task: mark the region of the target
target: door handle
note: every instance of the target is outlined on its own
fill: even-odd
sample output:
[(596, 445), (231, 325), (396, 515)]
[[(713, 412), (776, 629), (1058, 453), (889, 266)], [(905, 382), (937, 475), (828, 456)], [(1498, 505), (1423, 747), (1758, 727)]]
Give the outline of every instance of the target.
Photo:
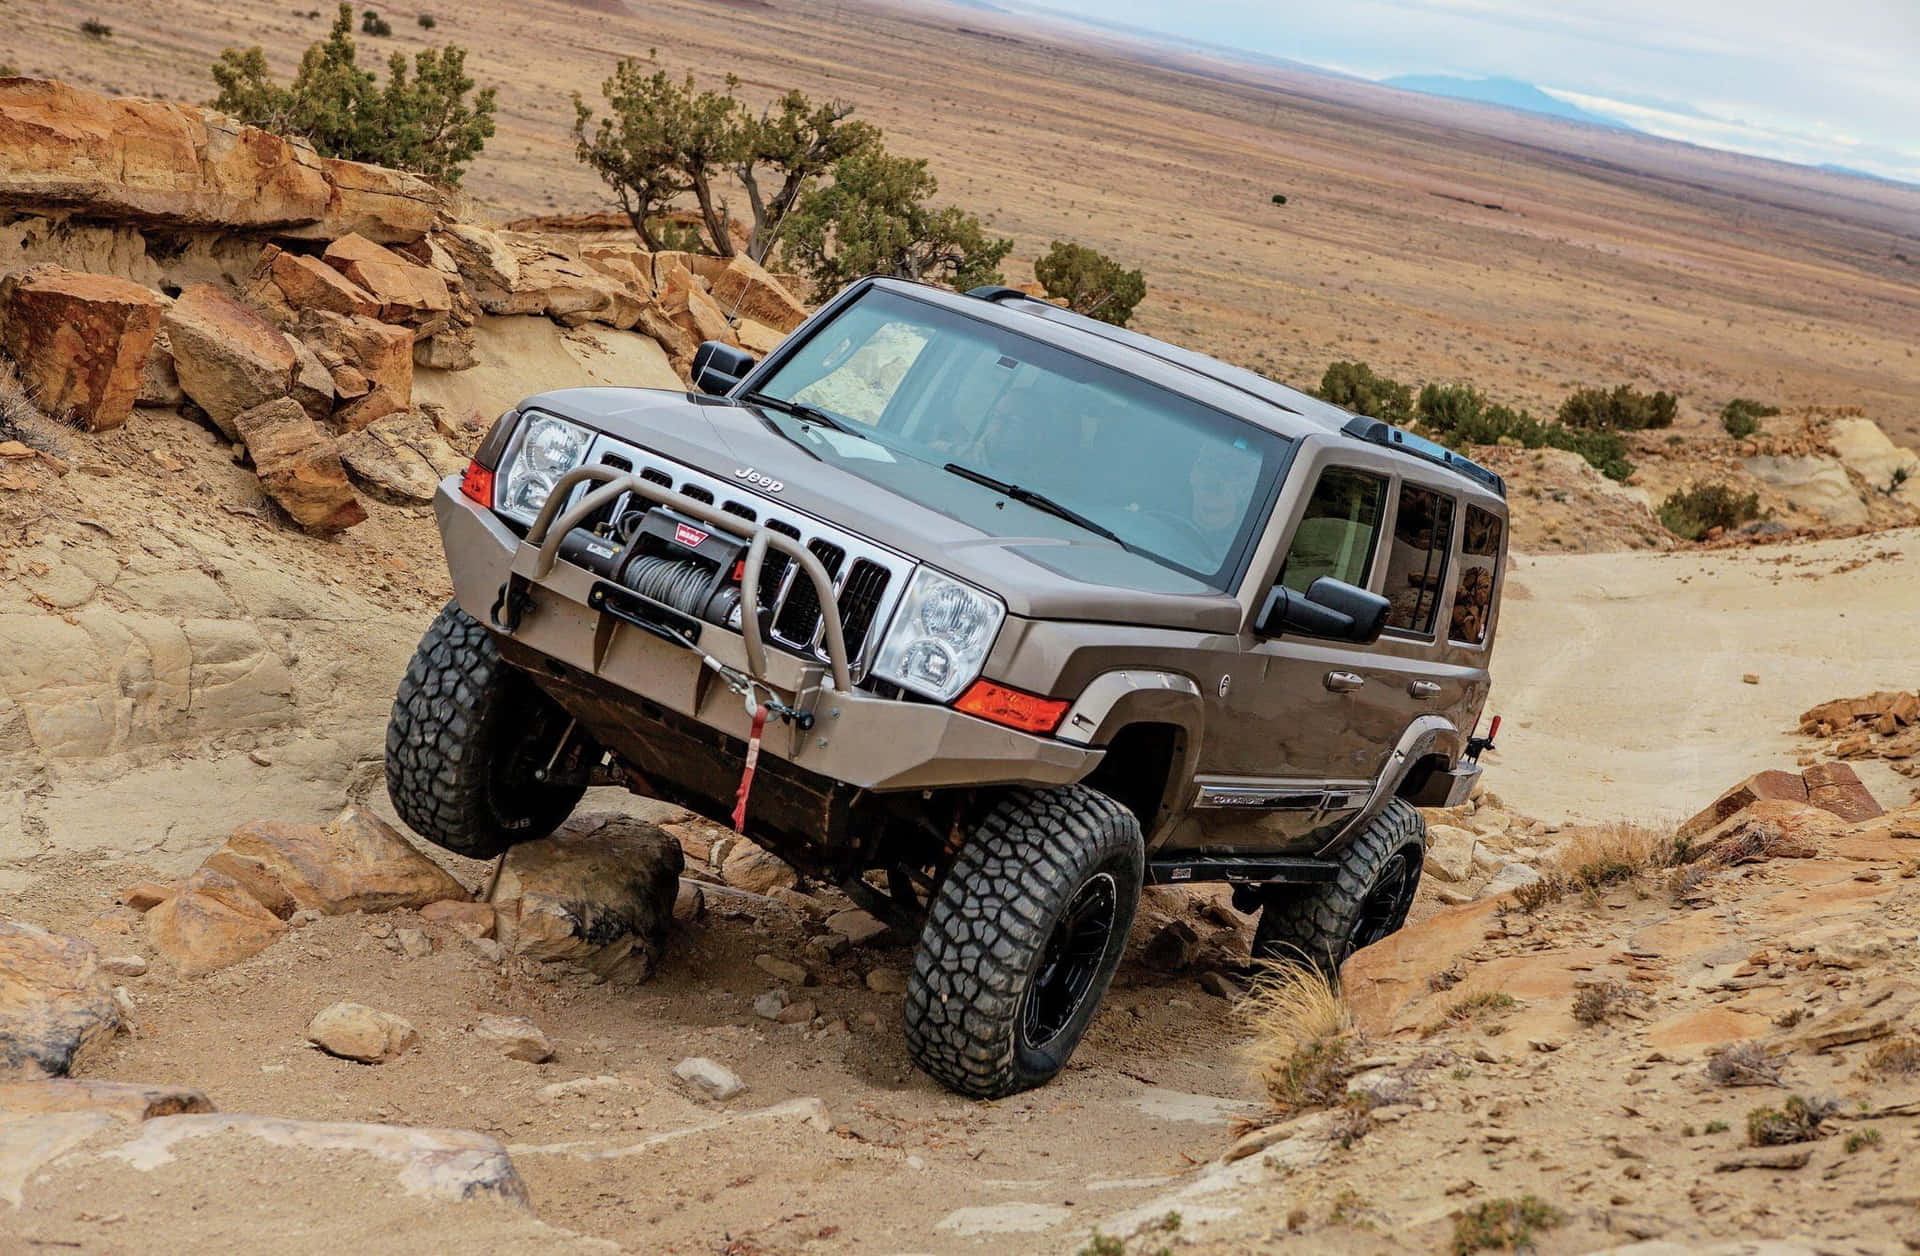
[(1415, 680), (1408, 683), (1406, 687), (1408, 694), (1416, 699), (1425, 700), (1434, 697), (1441, 691), (1441, 685), (1435, 682), (1420, 680)]
[(1365, 677), (1352, 672), (1340, 671), (1333, 671), (1326, 674), (1324, 678), (1325, 689), (1335, 692), (1350, 692), (1361, 688), (1366, 682)]

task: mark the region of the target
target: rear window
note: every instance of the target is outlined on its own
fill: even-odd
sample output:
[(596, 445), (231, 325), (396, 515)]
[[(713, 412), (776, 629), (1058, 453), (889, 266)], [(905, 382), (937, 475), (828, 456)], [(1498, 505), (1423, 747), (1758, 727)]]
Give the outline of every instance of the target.
[(1416, 484), (1404, 483), (1401, 488), (1398, 511), (1390, 544), (1386, 582), (1383, 592), (1391, 604), (1386, 627), (1402, 632), (1431, 637), (1445, 585), (1455, 512), (1454, 499)]
[(1503, 531), (1502, 520), (1479, 507), (1469, 506), (1465, 513), (1459, 576), (1455, 588), (1449, 631), (1450, 641), (1479, 646), (1485, 642), (1491, 610), (1492, 596)]

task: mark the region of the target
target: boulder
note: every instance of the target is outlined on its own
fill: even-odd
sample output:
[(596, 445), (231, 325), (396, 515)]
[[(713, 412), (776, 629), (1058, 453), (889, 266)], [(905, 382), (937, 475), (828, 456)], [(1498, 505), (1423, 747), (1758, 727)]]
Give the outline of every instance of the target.
[(501, 235), (469, 223), (453, 222), (445, 224), (429, 238), (451, 259), (464, 284), (482, 309), (488, 313), (525, 313), (534, 311), (508, 308), (519, 282), (519, 263), (517, 254)]
[(417, 1031), (402, 1017), (353, 1002), (341, 1001), (327, 1007), (313, 1017), (307, 1029), (308, 1041), (330, 1055), (363, 1063), (378, 1064), (397, 1059), (420, 1041)]
[(697, 342), (716, 340), (733, 343), (732, 329), (725, 314), (685, 266), (674, 264), (668, 268), (661, 282), (658, 303), (672, 321)]
[[(337, 392), (358, 398), (352, 404), (341, 407), (335, 423), (348, 430), (358, 429), (385, 415), (408, 408), (413, 382), (413, 335), (407, 329), (367, 317), (310, 309), (300, 313), (294, 325), (295, 333), (313, 349), (318, 358), (334, 372)], [(354, 395), (340, 382), (339, 367), (350, 366), (366, 381), (367, 389)], [(378, 403), (367, 400), (378, 393)]]
[(802, 301), (750, 258), (741, 253), (726, 261), (722, 267), (707, 267), (703, 274), (708, 283), (713, 301), (730, 316), (749, 319), (772, 328), (783, 336), (792, 332), (810, 313)]
[(78, 1064), (83, 1064), (112, 1038), (121, 1020), (111, 984), (93, 947), (80, 939), (51, 933), (32, 925), (0, 918), (0, 1080), (24, 1080), (63, 1076)]
[(666, 352), (670, 363), (683, 379), (688, 378), (698, 346), (697, 339), (672, 319), (666, 310), (657, 303), (643, 306), (633, 328), (651, 338)]
[(473, 939), (486, 939), (493, 933), (495, 924), (495, 911), (492, 904), (451, 899), (443, 899), (428, 904), (420, 909), (421, 920), (446, 926), (462, 936)]
[(1871, 819), (1885, 814), (1884, 809), (1860, 780), (1852, 767), (1846, 763), (1828, 762), (1808, 767), (1803, 774), (1809, 803), (1850, 823)]
[(694, 1085), (714, 1100), (726, 1100), (743, 1092), (747, 1087), (735, 1072), (706, 1057), (690, 1057), (679, 1062), (672, 1070), (673, 1077)]
[(582, 249), (582, 259), (588, 266), (615, 279), (639, 297), (651, 298), (654, 294), (652, 255), (636, 247), (612, 245), (596, 245)]
[(314, 422), (323, 424), (331, 416), (336, 394), (331, 373), (309, 346), (297, 339), (290, 340), (296, 355), (296, 366), (291, 395)]
[(242, 439), (235, 420), (241, 413), (290, 395), (298, 359), (288, 339), (252, 310), (211, 284), (194, 284), (185, 289), (162, 318), (181, 388), (229, 439)]
[(109, 275), (84, 274), (42, 264), (0, 279), (0, 343), (14, 360), (22, 382), (44, 411), (68, 416), (91, 432), (114, 429), (125, 423), (141, 391), (144, 368), (157, 336), (165, 304), (163, 299), (136, 283)]
[(617, 279), (564, 254), (544, 248), (522, 258), (515, 303), (535, 305), (529, 312), (543, 313), (565, 326), (576, 327), (593, 320), (622, 330), (633, 327), (646, 303), (646, 298)]
[(332, 915), (423, 907), (449, 899), (466, 906), (467, 892), (461, 885), (390, 826), (368, 813), (350, 807), (325, 825), (262, 821), (242, 826), (203, 863), (239, 883), (252, 898), (278, 918), (285, 920), (301, 909)]
[(367, 515), (352, 490), (334, 444), (290, 396), (240, 412), (233, 420), (236, 435), (246, 444), (266, 491), (303, 530), (329, 536), (364, 521)]
[(482, 1016), (472, 1031), (476, 1039), (498, 1050), (508, 1058), (531, 1063), (541, 1063), (551, 1060), (555, 1053), (553, 1045), (542, 1031), (527, 1018), (495, 1015)]
[(1689, 862), (1710, 858), (1722, 862), (1741, 862), (1770, 857), (1808, 858), (1816, 855), (1845, 831), (1845, 825), (1830, 812), (1811, 803), (1784, 799), (1763, 799), (1745, 807), (1714, 828), (1691, 838), (1687, 855)]
[(280, 313), (289, 320), (301, 310), (320, 309), (346, 315), (377, 317), (381, 310), (381, 302), (339, 270), (319, 259), (270, 247), (263, 256), (248, 296), (255, 304)]
[(1474, 855), (1478, 839), (1474, 833), (1462, 828), (1446, 825), (1435, 825), (1429, 827), (1427, 848), (1424, 864), (1425, 872), (1443, 882), (1456, 883), (1466, 881), (1472, 875)]
[(164, 1116), (212, 1112), (214, 1107), (201, 1091), (185, 1087), (63, 1078), (0, 1084), (0, 1119), (13, 1119), (24, 1115), (82, 1111), (103, 1112), (132, 1123)]
[(749, 318), (742, 317), (736, 320), (734, 331), (740, 347), (762, 358), (777, 349), (786, 337), (774, 328)]
[(617, 971), (634, 980), (650, 976), (663, 950), (684, 861), (678, 842), (658, 827), (623, 815), (602, 813), (574, 816), (551, 837), (513, 847), (505, 857), (491, 899), (497, 911), (497, 936), (509, 951), (540, 960), (581, 961), (606, 976)]
[(1821, 455), (1782, 455), (1747, 456), (1739, 461), (1747, 471), (1779, 493), (1795, 509), (1804, 512), (1829, 525), (1854, 526), (1869, 523), (1869, 509), (1850, 479), (1845, 467), (1837, 458)]
[(1873, 487), (1911, 506), (1920, 507), (1920, 453), (1896, 445), (1873, 420), (1865, 418), (1835, 419), (1827, 430), (1828, 442), (1843, 465)]
[[(329, 245), (323, 255), (324, 262), (367, 293), (379, 307), (379, 318), (389, 322), (418, 324), (452, 309), (452, 301), (445, 277), (357, 234), (347, 234)], [(342, 313), (365, 313), (369, 311), (353, 310)]]
[(767, 894), (777, 888), (791, 888), (797, 884), (797, 875), (791, 867), (763, 848), (746, 839), (741, 839), (728, 845), (718, 870), (725, 885), (759, 894)]
[(413, 350), (415, 366), (450, 371), (467, 370), (477, 365), (479, 361), (476, 351), (476, 340), (472, 327), (454, 326), (432, 335), (416, 338)]
[(1807, 783), (1798, 774), (1777, 770), (1769, 770), (1757, 774), (1728, 790), (1711, 804), (1682, 824), (1675, 835), (1682, 839), (1691, 839), (1716, 827), (1738, 812), (1761, 800), (1808, 801)]
[(248, 893), (239, 881), (219, 870), (203, 866), (190, 877), (178, 893), (151, 909), (146, 916), (149, 943), (184, 976), (198, 976), (224, 968), (264, 950), (284, 934), (288, 926)]
[(143, 365), (136, 405), (171, 409), (179, 407), (187, 398), (180, 385), (168, 339), (163, 330), (156, 334), (153, 345)]
[(424, 414), (409, 411), (381, 417), (364, 428), (342, 436), (338, 443), (341, 458), (350, 476), (370, 495), (380, 500), (403, 504), (430, 504), (440, 479), (463, 471), (468, 461), (450, 446)]

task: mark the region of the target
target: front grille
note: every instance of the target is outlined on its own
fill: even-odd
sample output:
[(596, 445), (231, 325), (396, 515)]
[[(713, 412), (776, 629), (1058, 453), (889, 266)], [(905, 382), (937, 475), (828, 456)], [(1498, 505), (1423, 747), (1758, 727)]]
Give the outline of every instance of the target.
[[(641, 478), (664, 487), (675, 487), (688, 497), (749, 521), (759, 520), (769, 530), (805, 544), (831, 576), (851, 667), (855, 680), (864, 679), (866, 658), (877, 630), (884, 626), (903, 592), (915, 561), (801, 514), (787, 512), (777, 500), (739, 494), (734, 483), (691, 470), (607, 436), (598, 437), (589, 457), (608, 465), (636, 469)], [(825, 660), (823, 617), (814, 586), (787, 555), (770, 550), (764, 556), (757, 596), (769, 641), (779, 649)], [(646, 503), (631, 497), (620, 504), (637, 509)]]

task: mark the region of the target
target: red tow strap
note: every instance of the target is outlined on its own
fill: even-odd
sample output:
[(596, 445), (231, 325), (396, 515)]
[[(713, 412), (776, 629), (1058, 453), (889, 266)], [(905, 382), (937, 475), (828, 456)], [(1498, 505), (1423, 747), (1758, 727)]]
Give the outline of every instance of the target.
[(736, 832), (744, 835), (744, 822), (750, 789), (760, 753), (762, 738), (768, 715), (768, 707), (761, 703), (755, 709), (752, 721), (745, 763), (736, 798), (736, 804), (732, 816), (733, 826)]

